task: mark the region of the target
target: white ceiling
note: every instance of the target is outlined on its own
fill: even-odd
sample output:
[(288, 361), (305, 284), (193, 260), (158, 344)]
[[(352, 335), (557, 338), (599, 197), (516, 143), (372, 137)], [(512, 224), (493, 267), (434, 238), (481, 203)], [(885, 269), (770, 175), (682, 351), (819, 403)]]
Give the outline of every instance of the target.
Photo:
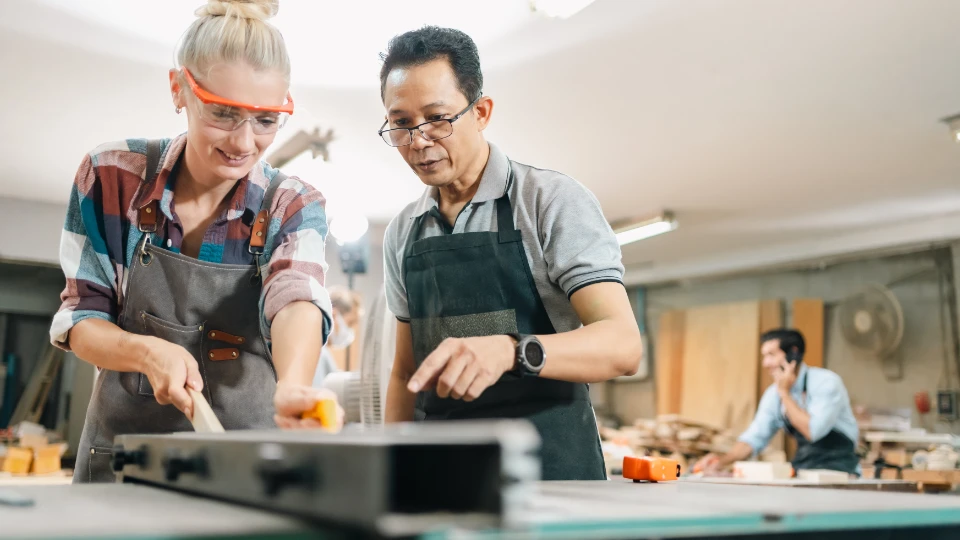
[[(375, 221), (386, 220), (421, 191), (417, 179), (375, 133), (383, 114), (378, 91), (378, 54), (392, 35), (428, 22), (459, 27), (477, 38), (485, 71), (485, 92), (496, 100), (495, 118), (487, 136), (517, 160), (570, 173), (594, 191), (610, 221), (672, 209), (681, 223), (678, 231), (623, 248), (631, 282), (673, 278), (856, 250), (960, 236), (960, 150), (938, 119), (960, 111), (960, 31), (960, 3), (952, 0), (733, 0), (635, 1), (600, 0), (568, 20), (550, 20), (529, 12), (528, 0), (422, 1), (416, 3), (283, 0), (276, 22), (287, 38), (294, 64), (294, 95), (299, 107), (285, 133), (317, 123), (336, 132), (329, 164), (295, 164), (325, 193), (331, 208), (359, 208)], [(0, 195), (64, 203), (81, 155), (103, 141), (127, 137), (171, 136), (186, 128), (171, 106), (165, 81), (174, 46), (200, 0), (133, 1), (129, 0), (13, 0), (0, 21), (2, 135)]]

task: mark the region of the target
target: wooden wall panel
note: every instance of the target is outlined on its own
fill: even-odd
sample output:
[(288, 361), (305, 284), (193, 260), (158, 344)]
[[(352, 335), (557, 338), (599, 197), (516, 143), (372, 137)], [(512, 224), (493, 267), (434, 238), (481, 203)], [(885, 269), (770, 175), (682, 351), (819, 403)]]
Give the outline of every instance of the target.
[[(759, 335), (767, 331), (783, 327), (783, 318), (782, 303), (780, 299), (774, 300), (765, 300), (760, 302)], [(768, 386), (773, 383), (773, 379), (765, 369), (758, 367), (758, 381), (757, 394), (758, 400)], [(762, 360), (758, 346), (757, 353), (757, 361), (759, 366)]]
[(682, 379), (681, 415), (687, 418), (731, 429), (739, 433), (748, 426), (754, 416), (757, 404), (758, 359), (760, 302), (743, 302), (693, 308), (686, 311)]
[[(779, 299), (765, 300), (760, 302), (759, 334), (784, 326), (783, 313), (783, 302)], [(763, 393), (769, 385), (773, 383), (773, 379), (765, 368), (761, 366), (762, 358), (758, 350), (757, 354), (758, 376), (757, 398), (758, 402)], [(785, 443), (783, 431), (782, 430), (770, 440), (768, 448), (774, 450), (784, 450), (784, 443)]]
[(681, 310), (672, 310), (664, 313), (660, 316), (655, 345), (654, 362), (655, 383), (656, 387), (656, 411), (658, 415), (665, 414), (679, 414), (681, 409), (684, 335), (685, 335), (685, 312)]
[(805, 337), (806, 350), (803, 361), (809, 366), (824, 367), (824, 305), (822, 299), (794, 299), (792, 303), (792, 327), (800, 331)]

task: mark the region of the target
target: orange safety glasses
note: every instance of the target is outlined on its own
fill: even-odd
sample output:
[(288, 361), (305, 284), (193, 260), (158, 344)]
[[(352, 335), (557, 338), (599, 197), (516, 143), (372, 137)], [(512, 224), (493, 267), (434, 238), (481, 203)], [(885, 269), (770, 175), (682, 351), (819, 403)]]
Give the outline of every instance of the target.
[(193, 92), (202, 103), (207, 104), (213, 104), (262, 112), (271, 112), (292, 115), (294, 110), (294, 102), (290, 93), (287, 94), (285, 104), (280, 106), (268, 106), (243, 103), (231, 100), (218, 96), (203, 89), (199, 86), (190, 72), (185, 68), (181, 68), (184, 74), (188, 84)]

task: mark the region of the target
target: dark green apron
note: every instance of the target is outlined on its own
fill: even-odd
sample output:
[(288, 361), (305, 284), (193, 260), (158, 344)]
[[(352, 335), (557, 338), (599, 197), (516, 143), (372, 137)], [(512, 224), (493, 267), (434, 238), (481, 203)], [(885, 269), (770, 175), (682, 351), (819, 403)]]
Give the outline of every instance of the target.
[[(846, 472), (859, 476), (858, 469), (859, 460), (855, 452), (856, 444), (846, 436), (833, 428), (826, 436), (812, 443), (792, 425), (785, 414), (783, 420), (786, 432), (796, 440), (797, 448), (792, 464), (794, 471), (816, 469), (826, 469)], [(805, 372), (802, 384), (802, 392), (805, 397), (807, 393), (807, 376), (809, 372)]]
[[(496, 200), (497, 232), (472, 232), (453, 234), (435, 206), (430, 212), (444, 226), (446, 235), (418, 239), (425, 214), (417, 217), (406, 246), (403, 270), (410, 316), (414, 356), (417, 367), (447, 337), (472, 337), (514, 333), (543, 335), (556, 333), (535, 286), (526, 257), (519, 230), (515, 230), (509, 198), (505, 194)], [(438, 396), (434, 390), (419, 392), (416, 399), (415, 421), (493, 418), (526, 418), (535, 425), (541, 437), (542, 478), (546, 480), (594, 480), (606, 478), (597, 427), (587, 385), (536, 377), (524, 377), (509, 372), (472, 402)], [(511, 169), (508, 185), (514, 180)]]

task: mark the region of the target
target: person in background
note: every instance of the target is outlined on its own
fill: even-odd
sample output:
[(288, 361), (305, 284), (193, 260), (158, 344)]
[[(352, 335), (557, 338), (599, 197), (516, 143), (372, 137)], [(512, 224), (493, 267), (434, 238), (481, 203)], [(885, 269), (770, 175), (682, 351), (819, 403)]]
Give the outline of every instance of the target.
[(797, 443), (797, 451), (792, 463), (794, 470), (813, 469), (825, 469), (841, 471), (856, 475), (860, 474), (859, 460), (855, 452), (859, 431), (847, 391), (840, 377), (830, 370), (804, 365), (805, 340), (801, 333), (795, 330), (782, 328), (766, 332), (761, 337), (762, 367), (768, 370), (774, 381), (763, 394), (754, 420), (731, 450), (723, 456), (709, 454), (700, 460), (693, 469), (708, 475), (714, 474), (738, 461), (742, 461), (763, 450), (778, 431), (783, 428)]
[(266, 20), (278, 12), (277, 0), (232, 1), (209, 0), (184, 34), (168, 79), (173, 111), (186, 115), (187, 132), (169, 140), (129, 139), (101, 145), (83, 158), (72, 189), (61, 241), (60, 260), (66, 280), (61, 307), (50, 325), (51, 342), (99, 368), (79, 445), (74, 482), (115, 482), (111, 461), (114, 436), (133, 433), (164, 433), (190, 430), (195, 401), (189, 390), (203, 394), (225, 429), (319, 427), (318, 421), (299, 417), (319, 399), (336, 399), (332, 393), (310, 387), (320, 350), (331, 325), (331, 301), (324, 286), (326, 219), (323, 196), (309, 185), (270, 167), (262, 158), (295, 106), (290, 93), (290, 62), (282, 34)]
[[(358, 293), (353, 292), (343, 287), (331, 287), (329, 291), (332, 305), (332, 326), (329, 338), (321, 351), (321, 355), (313, 381), (313, 387), (322, 388), (324, 378), (329, 374), (341, 370), (337, 365), (331, 349), (340, 349), (348, 347), (356, 341), (355, 328), (359, 325), (362, 315), (361, 298)], [(346, 366), (354, 369), (358, 366)]]

